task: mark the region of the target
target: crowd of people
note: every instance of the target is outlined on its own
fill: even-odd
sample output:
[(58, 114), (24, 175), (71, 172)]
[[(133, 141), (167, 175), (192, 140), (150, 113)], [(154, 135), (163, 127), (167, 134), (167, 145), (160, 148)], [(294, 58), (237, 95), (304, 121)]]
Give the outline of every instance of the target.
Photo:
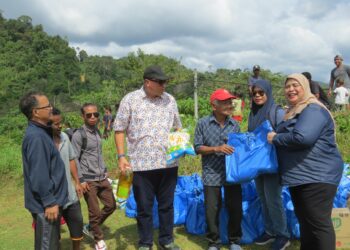
[[(51, 105), (46, 95), (39, 92), (26, 93), (20, 101), (20, 110), (29, 120), (22, 146), (25, 205), (33, 217), (35, 232), (34, 243), (35, 249), (60, 249), (60, 217), (64, 218), (68, 226), (74, 250), (80, 249), (83, 233), (92, 238), (97, 250), (107, 249), (101, 224), (116, 210), (116, 203), (102, 154), (102, 139), (108, 137), (113, 129), (119, 168), (122, 174), (129, 170), (133, 172), (133, 190), (137, 208), (138, 250), (153, 249), (153, 225), (152, 210), (155, 197), (158, 203), (159, 227), (158, 241), (160, 249), (175, 250), (181, 249), (174, 241), (173, 231), (174, 211), (174, 195), (178, 174), (179, 162), (166, 165), (166, 152), (170, 130), (179, 130), (182, 126), (176, 102), (173, 96), (165, 92), (165, 87), (170, 79), (159, 66), (150, 66), (144, 70), (142, 87), (126, 95), (117, 106), (117, 114), (113, 120), (110, 107), (105, 107), (103, 121), (104, 134), (100, 134), (98, 126), (100, 114), (95, 103), (85, 103), (81, 108), (83, 124), (70, 138), (62, 131), (62, 116), (60, 111)], [(260, 65), (254, 65), (253, 74), (248, 80), (248, 89), (250, 97), (250, 113), (248, 119), (248, 131), (252, 132), (265, 121), (269, 121), (273, 129), (266, 138), (266, 142), (276, 146), (280, 173), (259, 175), (255, 180), (256, 188), (262, 207), (265, 230), (254, 242), (260, 246), (272, 242), (271, 250), (284, 250), (290, 245), (290, 235), (287, 229), (286, 220), (281, 198), (282, 186), (288, 186), (300, 227), (300, 249), (335, 250), (335, 235), (331, 219), (332, 203), (343, 171), (343, 162), (335, 141), (335, 125), (326, 95), (308, 72), (289, 75), (284, 84), (284, 92), (288, 107), (283, 108), (274, 102), (271, 83), (260, 76)], [(226, 183), (225, 155), (236, 154), (235, 148), (227, 144), (227, 134), (240, 131), (244, 102), (240, 93), (231, 93), (224, 89), (217, 89), (210, 95), (211, 114), (198, 120), (195, 131), (194, 142), (195, 151), (201, 155), (207, 228), (208, 250), (218, 250), (221, 246), (219, 231), (219, 210), (224, 203), (228, 212), (228, 227), (229, 250), (241, 250), (242, 193), (241, 184), (230, 184)], [(342, 64), (342, 57), (336, 56), (334, 60), (336, 65), (331, 74), (328, 97), (336, 93), (336, 105), (348, 106), (348, 99), (350, 67)], [(88, 207), (89, 223), (84, 226), (80, 203), (82, 195)], [(224, 202), (222, 202), (222, 188), (224, 192)], [(335, 82), (338, 88), (333, 88)]]

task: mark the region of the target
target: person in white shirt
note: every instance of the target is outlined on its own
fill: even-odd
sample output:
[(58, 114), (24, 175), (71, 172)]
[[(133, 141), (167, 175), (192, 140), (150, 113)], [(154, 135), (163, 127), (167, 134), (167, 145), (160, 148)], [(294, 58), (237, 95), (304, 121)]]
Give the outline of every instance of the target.
[(347, 108), (349, 109), (349, 93), (348, 89), (344, 87), (344, 81), (342, 78), (338, 78), (336, 81), (337, 87), (334, 91), (335, 95), (336, 93), (335, 99), (335, 103), (337, 111), (338, 110), (343, 110)]

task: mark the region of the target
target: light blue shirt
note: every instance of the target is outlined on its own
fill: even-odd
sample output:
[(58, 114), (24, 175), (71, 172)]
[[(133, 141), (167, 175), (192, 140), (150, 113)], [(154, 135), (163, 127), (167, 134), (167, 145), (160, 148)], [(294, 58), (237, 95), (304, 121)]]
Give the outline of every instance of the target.
[(61, 132), (60, 137), (61, 137), (61, 141), (59, 145), (59, 150), (61, 158), (64, 163), (65, 167), (66, 175), (68, 186), (68, 202), (64, 205), (64, 209), (73, 204), (74, 203), (78, 202), (78, 196), (77, 196), (74, 184), (73, 185), (70, 169), (70, 161), (75, 159), (76, 155), (69, 139), (67, 135), (63, 132)]

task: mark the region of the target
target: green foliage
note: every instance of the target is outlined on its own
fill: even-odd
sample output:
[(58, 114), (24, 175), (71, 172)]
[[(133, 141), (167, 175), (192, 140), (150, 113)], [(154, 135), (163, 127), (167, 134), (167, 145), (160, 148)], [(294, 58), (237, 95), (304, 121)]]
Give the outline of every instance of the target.
[(68, 113), (64, 113), (63, 115), (63, 119), (65, 128), (78, 128), (82, 126), (83, 122), (83, 120), (79, 113), (75, 112), (70, 112)]
[[(180, 113), (183, 114), (190, 115), (194, 116), (194, 99), (190, 98), (186, 98), (188, 99), (183, 99), (177, 100), (178, 108)], [(202, 117), (210, 114), (212, 109), (209, 101), (209, 97), (208, 99), (200, 97), (199, 99), (198, 97), (198, 113), (199, 117)]]
[(342, 155), (344, 162), (350, 163), (350, 143), (349, 145), (350, 137), (350, 111), (341, 111), (339, 112), (335, 112), (334, 114), (334, 118), (336, 122), (336, 137), (337, 143)]
[(1, 158), (0, 167), (0, 176), (4, 177), (5, 176), (9, 177), (12, 176), (19, 176), (22, 172), (22, 162), (21, 149), (21, 145), (13, 140), (13, 138), (6, 136), (1, 135), (0, 138), (0, 145), (4, 145), (1, 147), (0, 154), (0, 160)]
[(0, 19), (0, 90), (0, 103), (14, 103), (21, 95), (30, 90), (44, 90), (50, 96), (57, 95), (62, 92), (69, 93), (67, 82), (76, 80), (79, 75), (79, 69), (74, 49), (68, 47), (68, 42), (57, 36), (52, 37), (47, 35), (43, 30), (41, 26), (33, 26), (31, 22), (31, 18), (26, 16), (22, 16), (15, 20)]

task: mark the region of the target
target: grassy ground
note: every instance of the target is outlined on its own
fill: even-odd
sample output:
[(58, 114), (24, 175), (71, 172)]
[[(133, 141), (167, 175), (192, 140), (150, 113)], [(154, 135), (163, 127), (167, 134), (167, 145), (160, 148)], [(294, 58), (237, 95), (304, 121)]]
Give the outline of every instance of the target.
[[(0, 186), (1, 190), (0, 197), (0, 239), (2, 239), (0, 249), (9, 249), (24, 250), (33, 249), (33, 237), (34, 233), (31, 227), (31, 217), (29, 212), (24, 208), (23, 187), (18, 179), (7, 179), (6, 184), (2, 181)], [(103, 228), (107, 244), (110, 249), (130, 250), (137, 249), (137, 230), (135, 220), (125, 217), (124, 210), (117, 210), (106, 222)], [(206, 242), (204, 236), (199, 236), (191, 235), (186, 232), (184, 227), (178, 227), (174, 229), (175, 235), (175, 241), (184, 249), (193, 250), (206, 248)], [(62, 228), (62, 235), (61, 246), (63, 250), (70, 249), (69, 233), (65, 224)], [(264, 250), (269, 249), (268, 246), (262, 247), (251, 245), (245, 245), (242, 249), (249, 250)], [(93, 242), (89, 239), (85, 238), (82, 245), (82, 249), (93, 249)], [(84, 199), (81, 201), (85, 222), (87, 222), (87, 210)], [(292, 245), (287, 249), (294, 250), (299, 248), (299, 242), (293, 241)], [(154, 242), (157, 242), (157, 231), (155, 231), (155, 238)], [(227, 247), (223, 249), (229, 249)]]

